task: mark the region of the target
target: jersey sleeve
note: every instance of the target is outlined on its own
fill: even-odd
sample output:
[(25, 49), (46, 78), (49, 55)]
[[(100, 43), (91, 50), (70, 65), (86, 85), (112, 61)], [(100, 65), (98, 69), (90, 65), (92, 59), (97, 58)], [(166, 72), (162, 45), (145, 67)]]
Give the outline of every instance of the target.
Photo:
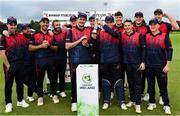
[(5, 50), (6, 48), (5, 36), (0, 35), (0, 50)]
[(72, 30), (70, 28), (67, 33), (66, 42), (72, 42)]

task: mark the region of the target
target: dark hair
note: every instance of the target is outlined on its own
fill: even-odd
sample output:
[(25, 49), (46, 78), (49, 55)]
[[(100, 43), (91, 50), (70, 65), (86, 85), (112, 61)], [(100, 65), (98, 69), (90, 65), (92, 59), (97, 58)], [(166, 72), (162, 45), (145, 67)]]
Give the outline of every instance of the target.
[(59, 22), (59, 20), (53, 20), (52, 25), (53, 26), (55, 22)]
[(118, 11), (113, 15), (118, 16), (123, 16), (122, 12)]
[(125, 18), (124, 23), (127, 22), (133, 23), (131, 19), (126, 19)]

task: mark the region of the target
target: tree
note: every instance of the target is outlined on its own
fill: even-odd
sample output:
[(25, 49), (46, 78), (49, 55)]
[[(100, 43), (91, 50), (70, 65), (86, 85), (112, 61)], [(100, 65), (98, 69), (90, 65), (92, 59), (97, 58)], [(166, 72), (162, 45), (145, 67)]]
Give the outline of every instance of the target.
[(37, 31), (39, 31), (40, 27), (39, 22), (37, 21), (31, 20), (30, 24), (31, 28)]

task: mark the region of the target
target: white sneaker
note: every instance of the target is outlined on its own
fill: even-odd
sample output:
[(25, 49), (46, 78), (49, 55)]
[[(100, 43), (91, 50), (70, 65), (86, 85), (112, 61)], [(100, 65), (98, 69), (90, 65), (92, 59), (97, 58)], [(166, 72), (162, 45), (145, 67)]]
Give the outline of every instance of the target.
[(27, 99), (29, 102), (33, 102), (35, 99), (32, 97), (28, 96)]
[(62, 98), (66, 97), (67, 95), (66, 96), (65, 92), (61, 92), (60, 95)]
[(29, 104), (25, 102), (25, 100), (20, 101), (22, 102), (17, 101), (17, 106), (19, 106), (25, 108), (29, 107)]
[(12, 112), (12, 103), (8, 103), (6, 106), (5, 112), (7, 113)]
[(154, 110), (152, 109), (156, 108), (156, 104), (154, 103), (149, 103), (149, 106), (146, 108), (149, 110)]
[(43, 101), (43, 97), (39, 97), (37, 101), (37, 106), (42, 106), (44, 104)]
[(140, 105), (135, 105), (135, 112), (140, 114), (141, 112), (142, 114), (141, 107)]
[(159, 104), (162, 105), (164, 105), (164, 103), (161, 96), (160, 96), (159, 100)]
[(126, 105), (127, 107), (131, 107), (135, 105), (135, 103), (131, 101), (129, 101)]
[(109, 108), (109, 104), (108, 103), (104, 103), (102, 107), (103, 110), (105, 110)]
[(73, 112), (77, 111), (77, 103), (72, 103), (71, 106), (71, 111)]
[(57, 95), (54, 95), (52, 99), (55, 104), (59, 103), (59, 100)]
[(114, 97), (114, 92), (111, 92), (111, 99), (115, 98)]
[(147, 92), (143, 98), (144, 101), (149, 101), (149, 94)]
[(171, 114), (171, 110), (169, 106), (165, 106), (163, 107), (165, 114), (171, 115), (169, 114)]
[(123, 110), (127, 110), (127, 108), (125, 104), (123, 104), (125, 103), (121, 104), (121, 109)]

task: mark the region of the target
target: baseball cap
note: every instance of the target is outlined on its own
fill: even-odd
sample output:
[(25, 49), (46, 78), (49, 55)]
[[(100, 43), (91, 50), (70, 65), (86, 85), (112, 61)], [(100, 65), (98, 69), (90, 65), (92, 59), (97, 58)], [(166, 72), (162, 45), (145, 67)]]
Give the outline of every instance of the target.
[(106, 16), (105, 19), (106, 24), (108, 21), (113, 22), (114, 22), (114, 18), (111, 14), (110, 16)]
[(17, 24), (17, 19), (15, 17), (11, 16), (7, 18), (7, 24), (13, 24), (11, 23)]
[(136, 12), (134, 17), (143, 17), (143, 13), (141, 12)]
[(149, 21), (149, 25), (153, 24), (151, 23), (158, 24), (158, 19), (154, 18), (150, 20)]
[(22, 26), (22, 30), (25, 30), (28, 26), (30, 29), (30, 24), (23, 24)]
[(85, 13), (79, 12), (78, 14), (78, 18), (83, 17), (86, 19), (87, 19), (87, 15)]
[(95, 15), (93, 15), (89, 17), (89, 22), (91, 19), (95, 19)]
[(72, 21), (76, 21), (77, 19), (76, 15), (72, 15), (69, 20)]
[(157, 13), (162, 14), (163, 14), (163, 13), (162, 9), (157, 9), (154, 11), (154, 15)]
[(49, 24), (49, 19), (46, 17), (42, 17), (44, 18), (41, 18), (40, 22), (44, 22), (45, 20), (48, 21)]

